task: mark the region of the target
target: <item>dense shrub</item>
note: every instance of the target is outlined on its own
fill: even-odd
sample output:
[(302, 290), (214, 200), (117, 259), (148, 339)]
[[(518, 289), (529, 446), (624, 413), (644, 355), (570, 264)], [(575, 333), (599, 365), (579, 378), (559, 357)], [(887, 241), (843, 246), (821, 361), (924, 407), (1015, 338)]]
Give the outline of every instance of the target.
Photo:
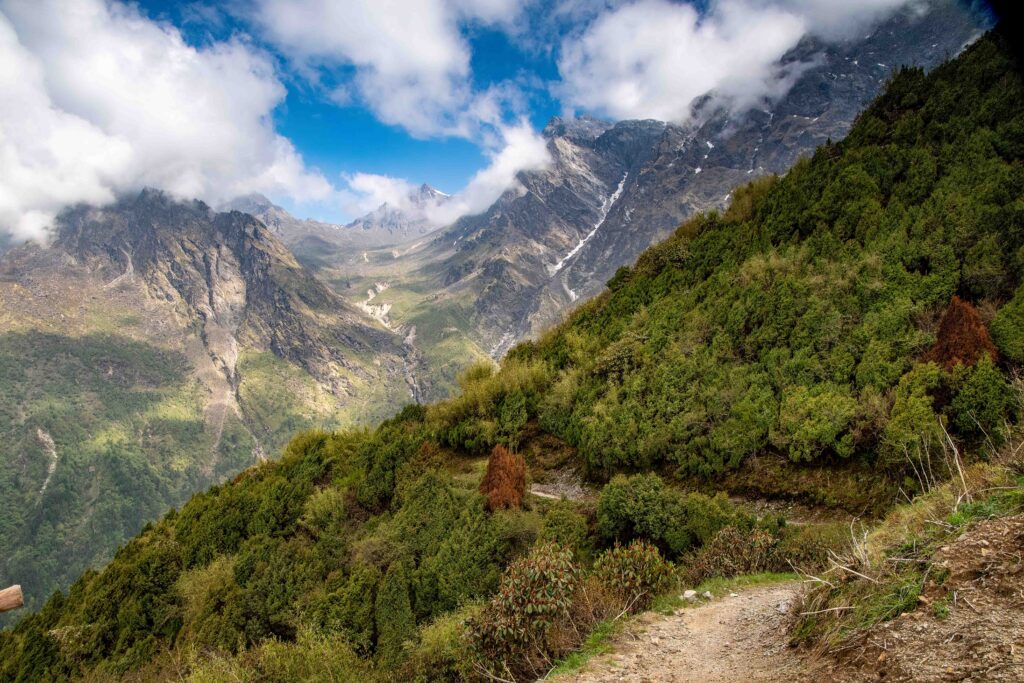
[(472, 680), (474, 676), (472, 665), (473, 653), (465, 629), (465, 622), (479, 612), (480, 607), (475, 605), (459, 611), (448, 613), (425, 625), (420, 629), (416, 641), (407, 643), (407, 659), (399, 679), (419, 683), (432, 683), (436, 681), (459, 681)]
[(827, 567), (830, 551), (842, 555), (849, 548), (851, 541), (851, 529), (847, 524), (839, 522), (826, 524), (789, 525), (779, 530), (779, 543), (775, 549), (781, 565), (787, 568), (791, 566), (803, 571), (811, 572)]
[(408, 572), (403, 562), (395, 562), (388, 569), (377, 592), (375, 604), (375, 616), (377, 635), (376, 653), (379, 660), (385, 667), (394, 667), (403, 659), (405, 652), (405, 643), (413, 636), (416, 626), (410, 598)]
[(858, 410), (858, 403), (848, 392), (829, 384), (818, 384), (810, 388), (799, 386), (790, 388), (782, 405), (778, 428), (772, 435), (772, 442), (778, 447), (787, 451), (791, 460), (797, 462), (814, 460), (827, 452), (845, 457), (852, 454), (854, 445), (852, 429)]
[(916, 366), (902, 377), (896, 390), (894, 403), (889, 420), (884, 429), (881, 450), (882, 462), (891, 467), (905, 468), (908, 464), (926, 460), (930, 453), (939, 451), (942, 447), (944, 437), (935, 408), (935, 395), (946, 381), (946, 374), (934, 363)]
[(540, 543), (527, 556), (515, 561), (505, 570), (498, 593), (469, 624), (469, 632), (479, 665), (496, 673), (508, 669), (516, 675), (537, 677), (545, 673), (551, 662), (560, 655), (565, 647), (556, 637), (560, 632), (555, 625), (570, 616), (574, 596), (582, 578), (570, 551), (551, 543)]
[(746, 574), (789, 569), (777, 552), (778, 537), (762, 529), (743, 529), (733, 526), (728, 526), (720, 530), (713, 539), (685, 561), (684, 568), (684, 576), (689, 583), (696, 585), (707, 579), (717, 577), (731, 577)]
[(960, 387), (950, 406), (952, 424), (961, 435), (970, 436), (983, 436), (992, 439), (995, 445), (1002, 441), (1004, 421), (1012, 407), (1013, 398), (1011, 389), (1001, 373), (989, 358), (983, 356), (972, 369), (966, 370)]
[(619, 595), (624, 609), (634, 613), (645, 610), (657, 595), (666, 588), (673, 576), (673, 565), (665, 561), (656, 547), (647, 541), (635, 540), (625, 547), (617, 545), (601, 554), (595, 562), (593, 574), (608, 592)]
[(311, 624), (325, 631), (343, 633), (350, 644), (360, 655), (366, 656), (372, 653), (376, 635), (375, 609), (377, 590), (381, 580), (381, 573), (376, 567), (357, 563), (351, 567), (349, 575), (340, 580), (323, 595), (315, 598), (311, 603), (308, 612), (308, 617)]
[(486, 497), (488, 510), (494, 510), (505, 508), (517, 509), (522, 507), (526, 486), (526, 464), (522, 456), (511, 452), (500, 444), (495, 446), (490, 455), (484, 477), (479, 487), (480, 493)]
[(490, 515), (485, 512), (485, 501), (478, 495), (463, 507), (451, 529), (437, 544), (435, 553), (423, 560), (415, 574), (417, 615), (421, 618), (428, 618), (459, 607), (463, 602), (487, 598), (497, 588), (503, 566), (515, 550), (514, 530), (510, 528), (509, 520), (501, 514)]
[(502, 443), (512, 449), (518, 448), (528, 420), (526, 397), (522, 392), (517, 390), (506, 395), (500, 404), (498, 416), (498, 433)]
[(590, 548), (587, 519), (577, 511), (575, 506), (571, 501), (563, 500), (555, 503), (545, 515), (540, 534), (542, 540), (556, 543), (562, 547), (571, 549), (576, 557), (581, 560), (589, 556)]
[(398, 473), (401, 467), (415, 456), (422, 444), (423, 436), (417, 424), (398, 420), (385, 423), (374, 432), (360, 441), (356, 457), (360, 470), (361, 478), (356, 489), (357, 499), (360, 504), (373, 511), (379, 511), (389, 503), (395, 491)]
[(710, 497), (696, 493), (684, 494), (667, 487), (659, 475), (650, 473), (630, 476), (617, 475), (602, 490), (598, 505), (597, 518), (599, 532), (609, 542), (626, 543), (636, 538), (649, 540), (672, 558), (693, 547), (705, 543), (721, 528), (729, 524), (742, 522), (743, 516), (724, 496)]
[(515, 447), (530, 415), (534, 415), (541, 396), (551, 380), (548, 368), (545, 364), (521, 360), (517, 357), (509, 358), (498, 375), (491, 363), (479, 363), (466, 370), (459, 378), (460, 394), (448, 400), (431, 405), (427, 412), (427, 420), (438, 440), (445, 445), (475, 453), (485, 452), (500, 441)]
[(1024, 287), (1020, 287), (1010, 301), (1000, 308), (992, 323), (991, 330), (992, 337), (1000, 352), (1007, 358), (1017, 364), (1024, 364)]

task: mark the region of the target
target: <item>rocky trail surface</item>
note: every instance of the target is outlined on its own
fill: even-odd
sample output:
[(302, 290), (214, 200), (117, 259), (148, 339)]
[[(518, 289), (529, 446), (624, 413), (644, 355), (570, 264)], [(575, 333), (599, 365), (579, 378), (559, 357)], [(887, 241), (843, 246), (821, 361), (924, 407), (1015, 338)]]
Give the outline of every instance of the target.
[(788, 645), (788, 623), (790, 611), (795, 607), (801, 584), (794, 581), (742, 590), (693, 608), (682, 609), (670, 617), (648, 612), (632, 622), (613, 644), (613, 652), (593, 659), (581, 671), (553, 679), (563, 683), (608, 683), (624, 681), (644, 681), (654, 683), (730, 683), (738, 682), (779, 683), (792, 681), (807, 675), (809, 666)]

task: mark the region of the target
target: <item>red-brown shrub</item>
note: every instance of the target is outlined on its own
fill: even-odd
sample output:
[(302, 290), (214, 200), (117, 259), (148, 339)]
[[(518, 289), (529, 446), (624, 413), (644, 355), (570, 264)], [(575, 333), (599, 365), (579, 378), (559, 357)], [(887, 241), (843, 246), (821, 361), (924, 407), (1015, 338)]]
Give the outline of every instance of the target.
[(512, 453), (500, 444), (495, 446), (489, 458), (485, 475), (480, 485), (479, 491), (487, 498), (487, 508), (492, 511), (501, 508), (517, 509), (521, 507), (525, 496), (526, 480), (526, 467), (525, 460), (520, 456)]
[(950, 370), (958, 364), (973, 366), (983, 353), (987, 353), (995, 363), (998, 359), (998, 354), (987, 329), (974, 306), (954, 295), (941, 319), (935, 345), (926, 353), (924, 361), (932, 361)]

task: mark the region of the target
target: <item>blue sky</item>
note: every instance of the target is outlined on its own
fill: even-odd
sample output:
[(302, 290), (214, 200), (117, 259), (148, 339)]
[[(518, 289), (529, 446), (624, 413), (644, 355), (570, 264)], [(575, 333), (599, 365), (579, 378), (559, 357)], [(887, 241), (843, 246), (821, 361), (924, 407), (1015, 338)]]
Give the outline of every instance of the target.
[[(286, 65), (282, 69), (288, 88), (287, 98), (272, 112), (276, 129), (293, 142), (308, 163), (329, 176), (342, 176), (363, 172), (407, 179), (412, 184), (428, 183), (449, 194), (459, 191), (488, 161), (478, 143), (456, 136), (416, 137), (400, 126), (381, 122), (371, 111), (357, 103), (340, 107), (324, 97), (321, 89), (312, 86), (301, 77), (289, 72)], [(476, 26), (465, 29), (463, 36), (470, 47), (472, 84), (478, 90), (528, 74), (543, 84), (558, 81), (558, 71), (554, 51), (525, 47), (502, 30)], [(252, 36), (254, 27), (245, 20), (246, 7), (241, 4), (218, 11), (217, 4), (163, 0), (143, 0), (138, 4), (143, 13), (154, 20), (173, 24), (192, 45), (201, 46), (227, 39), (242, 32)], [(530, 90), (530, 106), (526, 117), (537, 130), (562, 111), (558, 100), (541, 86)], [(543, 3), (535, 3), (529, 10), (536, 20), (544, 11)], [(260, 42), (262, 49), (275, 53), (274, 45)], [(349, 217), (342, 210), (330, 218), (343, 220)], [(284, 61), (287, 57), (277, 52), (276, 57)], [(295, 205), (282, 196), (282, 203)]]
[[(324, 96), (324, 83), (311, 84), (309, 78), (290, 69), (289, 58), (271, 42), (260, 39), (259, 30), (247, 16), (251, 9), (244, 3), (223, 4), (164, 0), (142, 0), (137, 5), (143, 14), (155, 21), (172, 24), (192, 46), (203, 47), (243, 34), (279, 61), (279, 73), (289, 92), (273, 112), (274, 126), (279, 133), (291, 141), (307, 163), (331, 179), (365, 173), (404, 179), (414, 186), (425, 182), (451, 195), (464, 188), (476, 172), (487, 166), (488, 159), (479, 141), (457, 135), (414, 135), (400, 125), (382, 122), (371, 110), (355, 101), (342, 107)], [(531, 81), (521, 89), (528, 98), (528, 107), (521, 113), (534, 129), (541, 130), (552, 117), (562, 113), (562, 105), (547, 87), (559, 79), (555, 50), (516, 39), (506, 31), (480, 25), (462, 26), (461, 36), (470, 49), (470, 81), (474, 91), (483, 91), (499, 83)], [(342, 222), (354, 218), (351, 208), (313, 204), (318, 219)], [(544, 20), (547, 4), (534, 2), (524, 6), (525, 26)], [(350, 78), (354, 70), (347, 65), (323, 70), (318, 76), (326, 81)], [(301, 215), (305, 206), (283, 194), (274, 199)]]
[(777, 66), (782, 56), (808, 34), (832, 41), (855, 35), (912, 0), (342, 0), (0, 0), (0, 88), (6, 94), (0, 117), (0, 230), (17, 238), (45, 239), (57, 213), (74, 202), (101, 205), (147, 186), (217, 205), (245, 193), (261, 192), (300, 216), (344, 223), (386, 202), (408, 208), (411, 189), (426, 181), (454, 197), (426, 210), (426, 218), (439, 226), (483, 209), (516, 184), (520, 172), (547, 168), (552, 161), (541, 131), (552, 115), (588, 114), (612, 120), (648, 118), (687, 124), (693, 99), (710, 92), (734, 110), (763, 105), (789, 87)]

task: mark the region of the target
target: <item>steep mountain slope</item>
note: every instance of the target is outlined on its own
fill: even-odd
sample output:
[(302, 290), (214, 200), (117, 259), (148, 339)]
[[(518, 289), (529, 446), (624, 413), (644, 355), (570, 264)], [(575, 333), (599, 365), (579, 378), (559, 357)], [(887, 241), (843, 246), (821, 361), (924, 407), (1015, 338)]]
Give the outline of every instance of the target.
[[(761, 568), (821, 566), (831, 544), (850, 538), (846, 523), (834, 533), (752, 516), (728, 501), (679, 487), (793, 498), (875, 515), (946, 480), (972, 482), (972, 462), (1000, 455), (1000, 442), (1019, 444), (1024, 287), (1024, 78), (1001, 33), (993, 33), (927, 76), (921, 69), (901, 69), (841, 143), (825, 145), (782, 178), (766, 178), (736, 191), (728, 211), (695, 216), (613, 278), (608, 290), (540, 339), (514, 347), (497, 372), (482, 365), (463, 375), (461, 395), (428, 407), (412, 406), (374, 430), (299, 435), (283, 457), (197, 497), (132, 540), (102, 572), (91, 573), (0, 638), (0, 680), (135, 678), (139, 680), (456, 680), (484, 676), (533, 680), (580, 641), (597, 622), (627, 612), (666, 584), (665, 554), (687, 579)], [(483, 478), (522, 494), (519, 461), (507, 449), (520, 452), (536, 478), (552, 467), (577, 468), (604, 485), (596, 504), (531, 500), (525, 509), (493, 509), (478, 487)], [(1019, 482), (1004, 467), (979, 488), (1004, 492), (1019, 509)], [(866, 603), (871, 619), (891, 619), (917, 603), (908, 599), (882, 611)], [(893, 573), (919, 576), (926, 566), (894, 564)], [(483, 463), (487, 451), (509, 471)], [(918, 547), (901, 541), (899, 559)], [(900, 584), (904, 598), (921, 586)]]
[(200, 489), (278, 451), (293, 431), (319, 425), (337, 427), (374, 419), (411, 399), (412, 368), (402, 341), (345, 302), (303, 268), (265, 226), (244, 213), (214, 213), (200, 203), (180, 203), (152, 190), (104, 209), (81, 207), (64, 213), (50, 248), (27, 245), (11, 250), (0, 263), (0, 366), (3, 406), (0, 416), (0, 545), (13, 550), (0, 558), (0, 582), (22, 582), (32, 605), (91, 565), (101, 563), (145, 522)]
[(644, 249), (666, 237), (679, 222), (695, 212), (727, 206), (732, 188), (761, 175), (786, 172), (797, 159), (828, 139), (842, 139), (856, 115), (879, 91), (892, 69), (900, 64), (933, 67), (980, 34), (982, 19), (955, 0), (932, 0), (910, 5), (865, 35), (837, 45), (808, 38), (783, 58), (784, 68), (799, 76), (784, 98), (750, 111), (732, 114), (714, 108), (719, 101), (712, 93), (696, 106), (693, 122), (682, 126), (653, 121), (552, 120), (544, 132), (553, 161), (548, 170), (520, 173), (519, 187), (509, 191), (482, 215), (465, 217), (430, 241), (378, 254), (378, 268), (363, 268), (369, 281), (388, 280), (392, 289), (379, 300), (394, 304), (392, 318), (417, 329), (420, 345), (437, 368), (439, 388), (451, 384), (451, 359), (486, 354), (499, 359), (518, 340), (535, 336), (580, 302), (597, 294), (619, 266), (632, 264)]

